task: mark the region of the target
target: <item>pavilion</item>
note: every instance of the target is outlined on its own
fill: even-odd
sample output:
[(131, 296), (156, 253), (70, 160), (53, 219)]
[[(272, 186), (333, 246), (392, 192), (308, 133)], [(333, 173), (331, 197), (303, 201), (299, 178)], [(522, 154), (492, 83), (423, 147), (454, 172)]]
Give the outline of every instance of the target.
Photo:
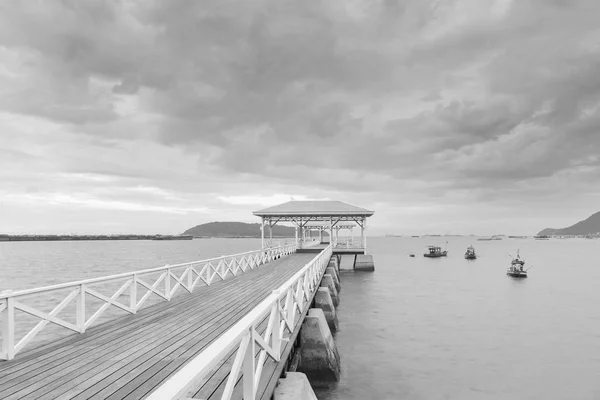
[[(348, 253), (361, 254), (366, 254), (367, 244), (366, 230), (367, 226), (367, 218), (373, 215), (375, 212), (339, 201), (290, 201), (285, 203), (254, 212), (252, 213), (262, 218), (261, 235), (263, 249), (265, 245), (265, 227), (269, 226), (269, 245), (272, 240), (272, 227), (278, 223), (283, 222), (293, 223), (295, 230), (296, 245), (300, 249), (313, 247), (317, 249), (324, 243), (323, 232), (329, 234), (329, 241), (333, 243), (335, 249), (346, 249)], [(347, 228), (350, 232), (350, 239), (341, 242), (339, 238), (339, 231)], [(360, 227), (360, 240), (354, 241), (353, 228)], [(311, 236), (314, 231), (320, 232), (318, 241)]]

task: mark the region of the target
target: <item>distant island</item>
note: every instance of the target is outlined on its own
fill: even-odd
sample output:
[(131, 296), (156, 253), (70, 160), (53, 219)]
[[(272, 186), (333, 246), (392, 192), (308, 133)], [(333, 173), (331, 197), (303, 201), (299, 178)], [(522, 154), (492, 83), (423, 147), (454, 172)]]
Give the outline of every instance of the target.
[(548, 228), (544, 229), (537, 234), (539, 236), (583, 235), (597, 235), (600, 231), (600, 212), (597, 212), (588, 218), (573, 225), (569, 227), (560, 229)]
[[(261, 238), (260, 223), (228, 222), (211, 222), (195, 226), (185, 231), (182, 235), (190, 235), (197, 238)], [(295, 237), (295, 228), (278, 225), (274, 225), (272, 235), (279, 238), (286, 237)], [(269, 231), (267, 226), (265, 229), (265, 237), (269, 237)]]

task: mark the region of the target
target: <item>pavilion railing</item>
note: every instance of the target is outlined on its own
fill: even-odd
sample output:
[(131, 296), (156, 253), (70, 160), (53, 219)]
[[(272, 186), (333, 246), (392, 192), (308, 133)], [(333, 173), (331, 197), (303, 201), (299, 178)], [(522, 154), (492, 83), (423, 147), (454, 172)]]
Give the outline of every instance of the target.
[[(231, 399), (236, 385), (242, 373), (242, 387), (244, 400), (255, 400), (265, 361), (269, 358), (277, 362), (281, 361), (281, 354), (295, 326), (308, 304), (313, 294), (318, 287), (332, 254), (332, 248), (330, 244), (290, 279), (265, 299), (250, 312), (150, 395), (146, 400), (169, 400), (190, 398), (198, 389), (203, 380), (228, 354), (237, 348), (235, 356), (221, 399), (226, 400)], [(266, 331), (261, 335), (258, 331), (258, 326), (268, 317)]]
[(355, 248), (362, 248), (365, 246), (364, 245), (360, 238), (353, 239), (349, 238), (338, 238), (335, 244), (335, 248), (346, 248), (350, 249)]
[[(296, 248), (294, 244), (208, 259), (113, 275), (38, 288), (16, 291), (5, 291), (0, 294), (0, 359), (11, 360), (41, 331), (50, 323), (54, 324), (75, 332), (82, 333), (97, 321), (104, 312), (111, 307), (133, 314), (140, 310), (152, 295), (164, 301), (170, 301), (177, 292), (187, 291), (189, 293), (202, 286), (209, 286), (215, 281), (222, 280), (245, 273), (273, 260), (295, 252)], [(27, 314), (40, 320), (35, 326), (27, 331), (19, 341), (16, 337), (17, 320), (15, 311), (19, 311), (18, 315)], [(48, 296), (40, 299), (34, 298), (50, 294), (52, 298), (61, 298), (65, 292), (69, 293), (49, 313), (22, 301), (36, 299), (38, 304), (48, 304)], [(101, 301), (101, 306), (88, 316), (86, 310), (86, 302)], [(75, 301), (75, 317), (68, 315), (58, 314)], [(108, 289), (97, 287), (108, 282), (115, 287), (108, 295), (101, 292)]]

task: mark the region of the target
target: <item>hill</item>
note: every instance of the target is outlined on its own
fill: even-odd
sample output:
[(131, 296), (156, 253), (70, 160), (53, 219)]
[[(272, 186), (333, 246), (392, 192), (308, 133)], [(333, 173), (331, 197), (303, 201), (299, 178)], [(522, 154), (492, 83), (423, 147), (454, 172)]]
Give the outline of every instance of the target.
[(570, 227), (564, 228), (559, 229), (547, 228), (539, 232), (538, 235), (583, 235), (594, 234), (600, 231), (600, 212), (597, 212), (585, 220), (578, 222)]
[[(191, 235), (195, 237), (235, 238), (243, 237), (260, 238), (261, 236), (259, 223), (225, 222), (211, 222), (195, 226), (185, 231), (182, 235)], [(273, 228), (273, 237), (295, 237), (295, 229), (291, 227), (276, 225)], [(268, 227), (265, 230), (265, 237), (268, 237)]]

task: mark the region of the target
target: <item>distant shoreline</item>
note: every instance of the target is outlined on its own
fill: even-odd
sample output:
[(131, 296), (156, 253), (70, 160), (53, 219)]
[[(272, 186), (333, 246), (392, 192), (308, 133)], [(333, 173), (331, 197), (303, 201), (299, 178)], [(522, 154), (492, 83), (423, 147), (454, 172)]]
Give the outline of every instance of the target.
[(191, 240), (194, 238), (190, 235), (0, 235), (0, 242), (8, 242), (53, 241), (103, 241), (126, 240)]
[[(121, 240), (125, 241), (138, 240), (183, 240), (219, 238), (224, 239), (260, 239), (260, 236), (204, 236), (182, 235), (12, 235), (0, 234), (0, 242), (29, 242), (34, 241), (38, 242), (53, 241), (112, 241)], [(273, 240), (290, 239), (290, 237), (275, 237), (274, 235)]]

